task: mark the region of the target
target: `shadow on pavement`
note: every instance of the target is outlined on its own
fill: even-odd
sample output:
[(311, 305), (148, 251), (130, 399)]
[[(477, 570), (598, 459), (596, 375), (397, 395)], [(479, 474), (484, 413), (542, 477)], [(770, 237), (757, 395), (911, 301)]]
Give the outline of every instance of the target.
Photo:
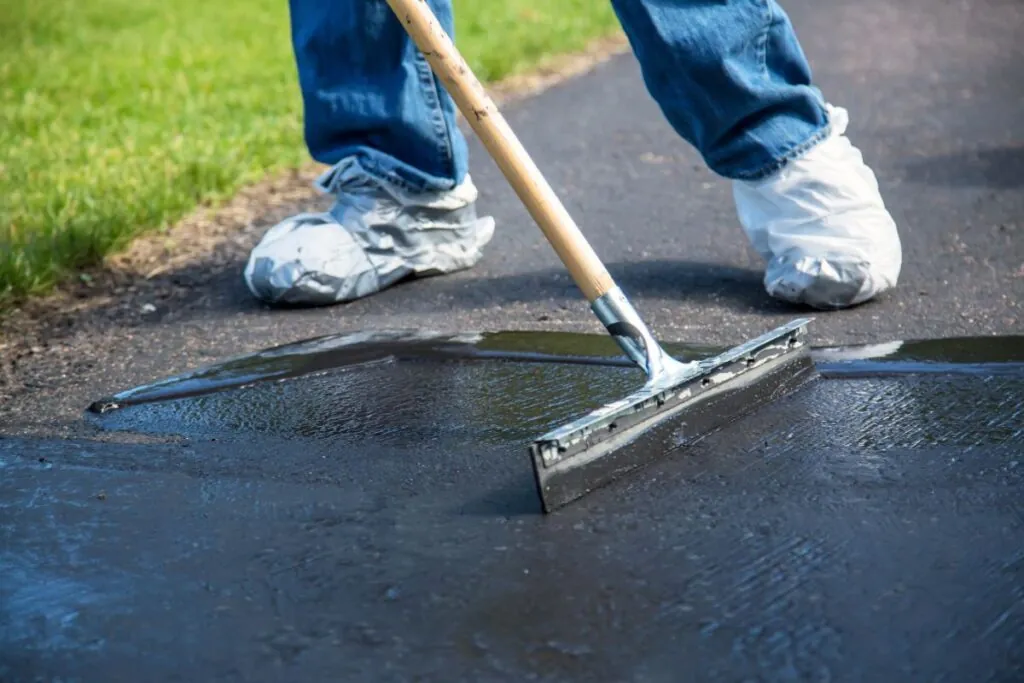
[[(414, 310), (418, 313), (490, 309), (509, 304), (562, 301), (574, 306), (584, 300), (566, 270), (558, 268), (488, 276), (485, 262), (472, 270), (444, 276), (408, 280), (363, 300), (324, 307), (265, 306), (251, 295), (243, 282), (244, 254), (234, 259), (193, 263), (139, 283), (131, 301), (115, 297), (91, 307), (92, 326), (107, 329), (145, 327), (187, 322), (213, 315), (280, 313), (331, 309), (343, 313), (349, 310), (360, 313)], [(618, 284), (634, 299), (666, 299), (676, 302), (705, 303), (742, 313), (784, 313), (796, 310), (770, 298), (764, 291), (760, 271), (731, 265), (681, 260), (659, 260), (640, 262), (614, 262), (606, 265)], [(74, 333), (74, 326), (55, 326), (50, 339), (57, 340)]]
[[(632, 298), (664, 298), (679, 301), (715, 302), (736, 311), (767, 310), (778, 311), (787, 308), (771, 298), (764, 291), (761, 273), (756, 270), (718, 263), (666, 259), (638, 262), (614, 262), (606, 264), (615, 281)], [(564, 269), (548, 269), (540, 271), (495, 276), (484, 280), (468, 277), (439, 280), (431, 284), (431, 288), (453, 298), (444, 302), (445, 307), (467, 303), (475, 307), (483, 303), (495, 305), (563, 298), (574, 302), (583, 297)]]
[[(454, 310), (459, 311), (490, 310), (509, 305), (564, 302), (573, 308), (585, 300), (568, 273), (560, 267), (516, 273), (488, 275), (485, 262), (476, 269), (451, 275), (406, 281), (373, 297), (340, 306), (374, 306), (385, 312), (396, 308), (413, 309), (418, 313), (434, 313)], [(616, 282), (636, 304), (648, 299), (668, 300), (676, 304), (691, 303), (706, 304), (741, 313), (788, 313), (797, 310), (769, 297), (764, 290), (761, 273), (756, 270), (718, 263), (666, 259), (641, 262), (612, 262), (605, 264)]]

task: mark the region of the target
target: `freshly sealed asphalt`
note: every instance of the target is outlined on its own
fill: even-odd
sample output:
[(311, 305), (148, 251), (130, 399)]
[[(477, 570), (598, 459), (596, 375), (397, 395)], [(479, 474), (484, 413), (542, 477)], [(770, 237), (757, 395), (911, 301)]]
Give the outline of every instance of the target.
[[(544, 430), (636, 385), (636, 374), (613, 366), (428, 360), (380, 363), (92, 415), (84, 408), (104, 396), (233, 355), (330, 333), (398, 328), (449, 332), (518, 329), (599, 331), (586, 304), (480, 145), (472, 145), (482, 210), (497, 216), (499, 231), (478, 268), (452, 277), (408, 283), (356, 304), (316, 310), (270, 311), (247, 299), (238, 269), (224, 273), (188, 307), (156, 313), (140, 326), (71, 338), (79, 364), (43, 379), (0, 415), (0, 680), (519, 680), (1010, 681), (1024, 678), (1024, 362), (1020, 302), (1024, 293), (1024, 80), (1020, 75), (1024, 9), (1016, 2), (839, 4), (787, 2), (825, 94), (851, 111), (851, 136), (873, 166), (902, 231), (906, 261), (900, 289), (875, 304), (817, 316), (809, 331), (815, 345), (869, 343), (890, 362), (835, 363), (860, 351), (821, 352), (827, 375), (810, 387), (552, 516), (538, 514), (525, 446)], [(648, 99), (631, 56), (507, 109), (508, 119), (598, 251), (660, 337), (714, 347), (735, 344), (805, 312), (774, 304), (760, 290), (760, 266), (735, 222), (728, 185), (708, 174)], [(503, 336), (519, 352), (590, 353), (601, 337)], [(999, 339), (902, 347), (897, 340), (1002, 335)]]
[[(122, 441), (0, 439), (5, 548), (0, 560), (4, 597), (0, 625), (0, 679), (14, 681), (55, 680), (704, 681), (1012, 681), (1024, 671), (1024, 336), (1002, 349), (988, 341), (889, 348), (886, 356), (861, 359), (833, 352), (817, 356), (823, 377), (695, 444), (657, 455), (648, 466), (548, 516), (541, 513), (526, 446), (546, 431), (637, 387), (632, 368), (560, 362), (447, 357), (389, 343), (393, 361), (345, 346), (346, 339), (326, 339), (142, 391), (85, 419), (125, 437)], [(604, 339), (523, 332), (467, 342), (476, 351), (602, 357)]]

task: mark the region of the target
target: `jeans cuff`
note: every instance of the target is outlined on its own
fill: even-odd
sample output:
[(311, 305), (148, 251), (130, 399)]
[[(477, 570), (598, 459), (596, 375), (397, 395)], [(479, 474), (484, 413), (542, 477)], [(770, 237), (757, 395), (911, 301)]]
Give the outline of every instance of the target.
[(829, 137), (834, 129), (830, 111), (824, 106), (825, 123), (817, 128), (807, 137), (780, 148), (767, 163), (751, 170), (740, 170), (722, 174), (731, 179), (748, 182), (754, 182), (763, 180), (774, 175), (784, 168), (789, 162), (800, 157)]
[(433, 176), (400, 161), (389, 155), (371, 147), (360, 146), (343, 150), (338, 161), (330, 165), (333, 170), (355, 161), (364, 172), (405, 192), (414, 194), (446, 192), (456, 188), (463, 179), (455, 179)]

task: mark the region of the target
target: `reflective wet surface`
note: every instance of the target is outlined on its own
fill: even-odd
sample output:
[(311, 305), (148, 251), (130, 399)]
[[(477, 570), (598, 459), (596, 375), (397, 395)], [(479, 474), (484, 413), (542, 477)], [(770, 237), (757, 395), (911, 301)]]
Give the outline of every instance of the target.
[[(177, 397), (194, 396), (262, 381), (277, 380), (378, 361), (425, 360), (498, 360), (633, 368), (632, 364), (624, 358), (616, 344), (606, 335), (541, 332), (508, 332), (454, 335), (442, 335), (410, 330), (385, 331), (319, 337), (229, 359), (188, 373), (116, 393), (93, 403), (89, 409), (101, 413), (123, 406)], [(826, 374), (969, 373), (1016, 373), (1024, 371), (1024, 336), (1006, 336), (929, 340), (819, 349), (814, 353), (820, 370)], [(669, 353), (684, 361), (706, 358), (727, 349), (723, 347), (664, 344)]]
[[(1021, 339), (950, 340), (814, 351), (823, 378), (696, 444), (663, 455), (646, 468), (549, 516), (539, 510), (525, 445), (537, 435), (643, 382), (603, 336), (514, 334), (474, 338), (328, 338), (251, 357), (99, 401), (84, 416), (107, 434), (135, 435), (139, 442), (0, 440), (0, 527), (5, 540), (0, 558), (0, 680), (304, 680), (885, 681), (890, 680), (1013, 681), (1024, 675), (1024, 355)], [(678, 355), (708, 356), (719, 350), (669, 348)]]

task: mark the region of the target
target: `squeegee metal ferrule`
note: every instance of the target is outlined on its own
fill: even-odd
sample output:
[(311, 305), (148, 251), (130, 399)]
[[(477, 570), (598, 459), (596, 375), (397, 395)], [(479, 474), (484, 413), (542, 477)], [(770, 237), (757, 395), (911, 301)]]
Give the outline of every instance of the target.
[(680, 362), (665, 352), (619, 287), (615, 286), (593, 302), (591, 307), (596, 316), (630, 359), (635, 363), (648, 375), (648, 386), (657, 386), (673, 383), (683, 376), (694, 371), (700, 365), (696, 362), (688, 363)]

